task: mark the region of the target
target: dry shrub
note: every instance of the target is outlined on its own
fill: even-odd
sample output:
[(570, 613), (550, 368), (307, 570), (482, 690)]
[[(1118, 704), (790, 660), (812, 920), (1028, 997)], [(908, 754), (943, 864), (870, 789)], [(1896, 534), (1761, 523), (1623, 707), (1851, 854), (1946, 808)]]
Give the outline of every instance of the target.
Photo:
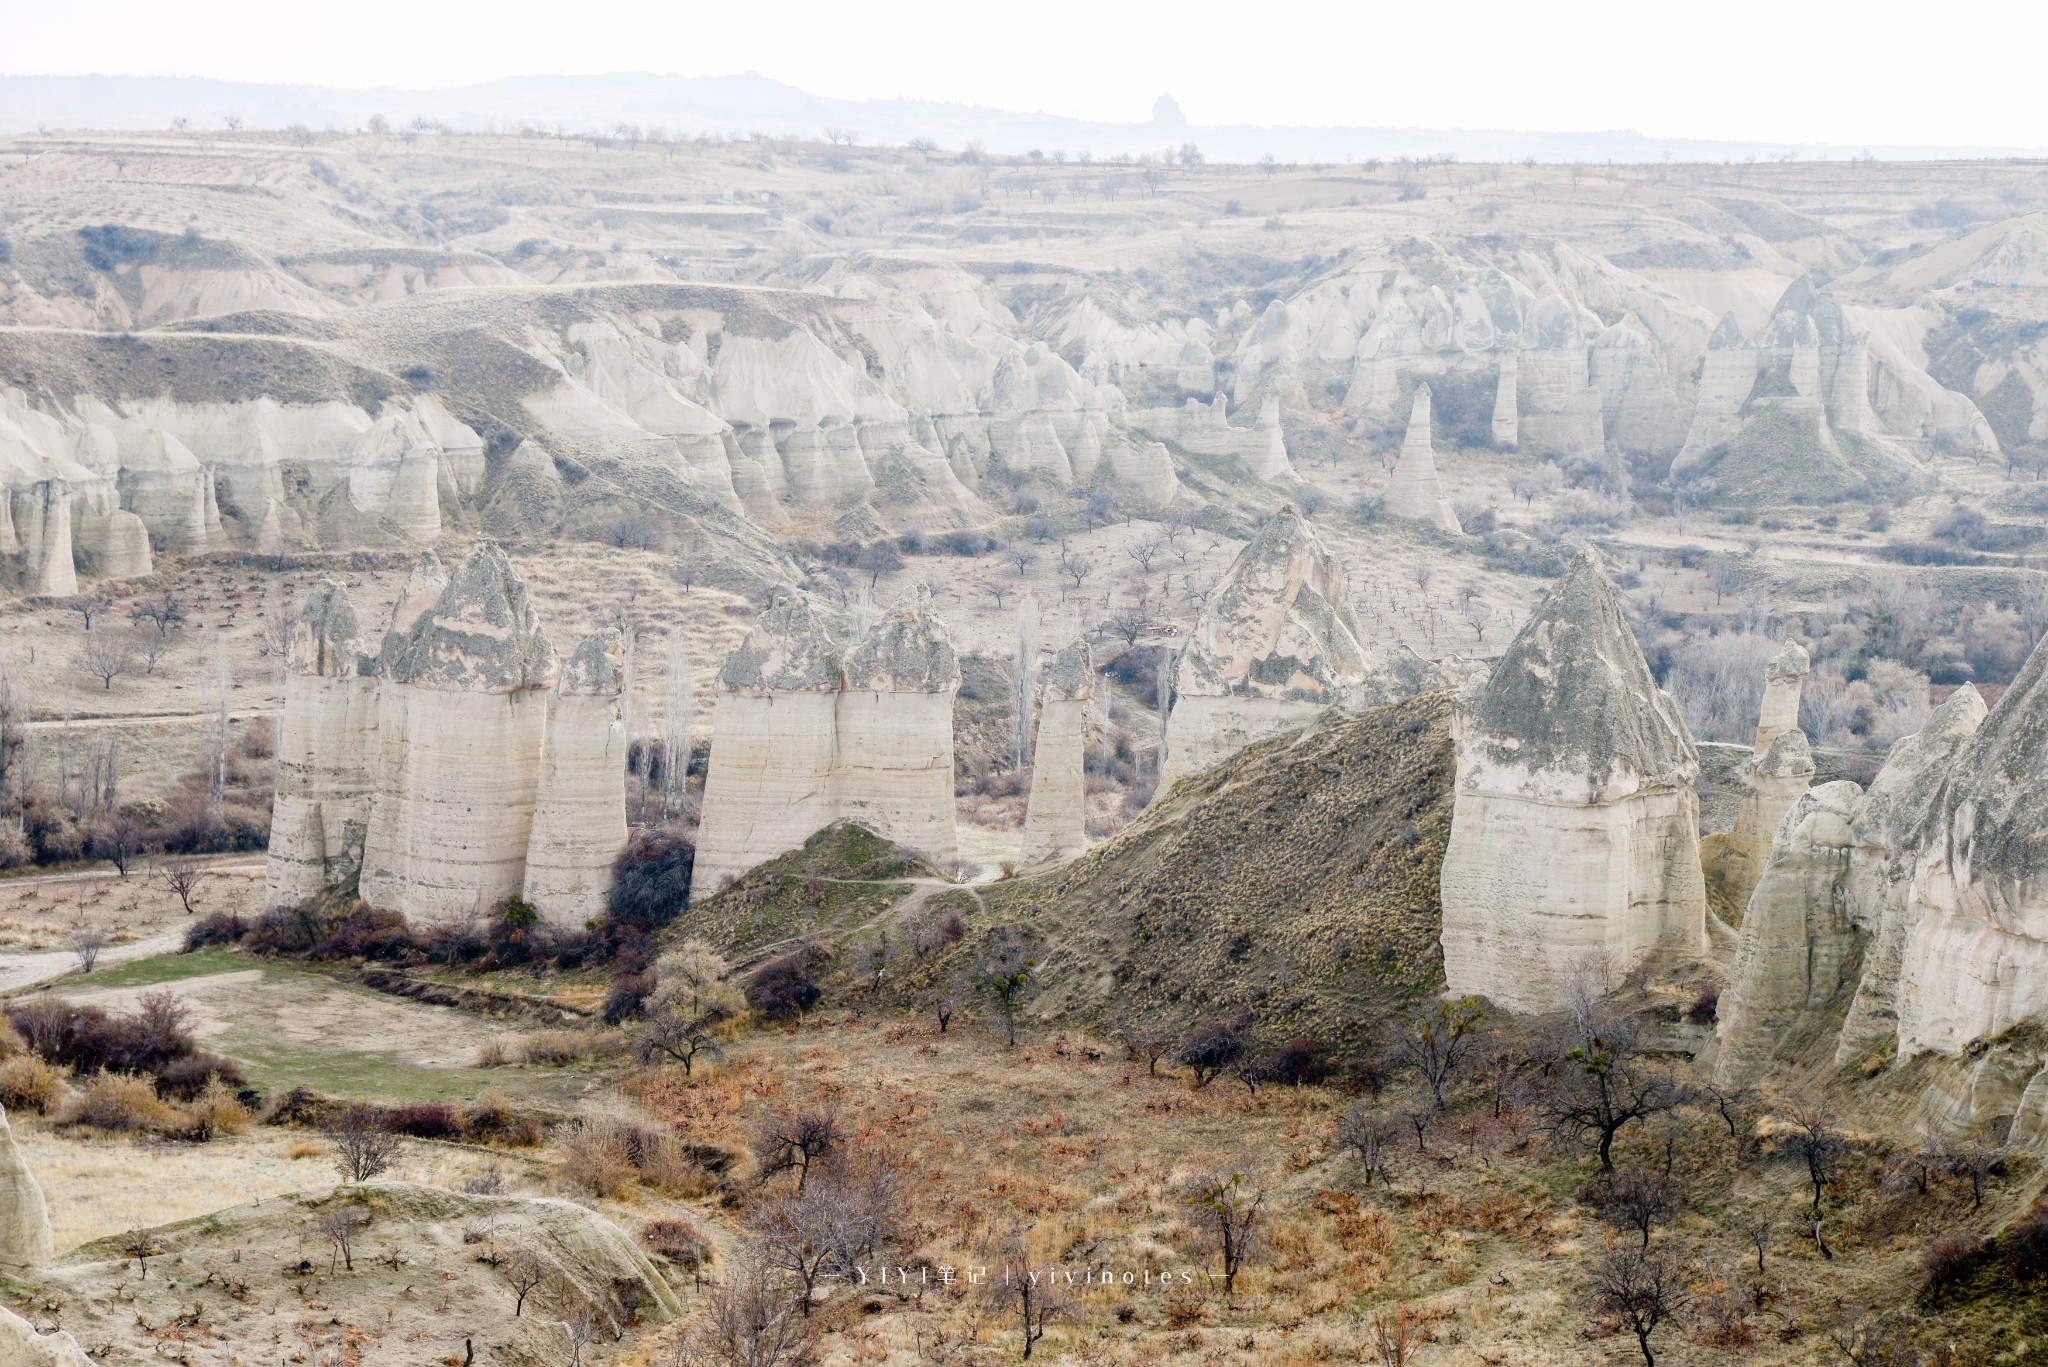
[(564, 1066), (592, 1057), (594, 1040), (589, 1033), (570, 1030), (550, 1030), (531, 1034), (521, 1042), (520, 1051), (523, 1061), (530, 1064), (549, 1066)]
[(28, 1048), (27, 1043), (4, 1015), (0, 1015), (0, 1060), (12, 1059), (27, 1052)]
[(651, 1250), (683, 1269), (695, 1272), (711, 1261), (712, 1247), (707, 1237), (695, 1223), (685, 1218), (672, 1217), (652, 1220), (641, 1231), (642, 1242)]
[(500, 1090), (486, 1089), (463, 1115), (464, 1134), (470, 1143), (501, 1143), (514, 1146), (528, 1147), (540, 1143), (541, 1125), (533, 1116), (524, 1113), (518, 1102)]
[(586, 1124), (562, 1139), (560, 1146), (562, 1155), (558, 1173), (565, 1182), (590, 1196), (602, 1199), (622, 1199), (636, 1183), (637, 1176), (625, 1138), (611, 1126), (599, 1121)]
[(286, 1151), (286, 1157), (295, 1160), (324, 1157), (328, 1152), (328, 1146), (321, 1142), (309, 1139), (299, 1139), (291, 1143)]
[(0, 1061), (0, 1105), (11, 1111), (32, 1111), (38, 1113), (48, 1113), (63, 1091), (62, 1074), (34, 1054), (21, 1053)]
[(492, 1038), (478, 1049), (477, 1067), (486, 1069), (504, 1067), (511, 1061), (511, 1049), (506, 1040), (502, 1038)]
[(253, 1117), (219, 1076), (212, 1077), (198, 1097), (184, 1107), (183, 1116), (186, 1128), (191, 1137), (202, 1140), (221, 1135), (240, 1135), (249, 1132)]
[(1955, 1231), (1934, 1237), (1923, 1246), (1920, 1259), (1928, 1290), (1936, 1293), (1952, 1288), (1967, 1279), (1984, 1259), (1988, 1242), (1980, 1235), (1966, 1231)]
[(168, 1131), (176, 1126), (177, 1117), (170, 1107), (160, 1100), (151, 1081), (144, 1077), (108, 1072), (92, 1074), (63, 1108), (61, 1118), (66, 1123), (120, 1132), (143, 1130)]

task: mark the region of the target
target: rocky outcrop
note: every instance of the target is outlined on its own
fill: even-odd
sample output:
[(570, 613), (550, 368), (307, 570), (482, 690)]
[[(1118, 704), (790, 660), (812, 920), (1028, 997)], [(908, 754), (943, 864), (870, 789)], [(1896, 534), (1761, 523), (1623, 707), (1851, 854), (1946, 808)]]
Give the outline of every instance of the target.
[(1284, 439), (1279, 400), (1270, 396), (1261, 405), (1256, 424), (1248, 427), (1233, 426), (1228, 419), (1226, 397), (1220, 393), (1207, 405), (1189, 397), (1181, 407), (1134, 410), (1129, 417), (1132, 428), (1139, 433), (1172, 445), (1195, 456), (1238, 462), (1249, 475), (1266, 480), (1282, 479), (1293, 474)]
[(768, 609), (722, 668), (692, 888), (692, 902), (714, 895), (733, 879), (839, 820), (853, 820), (941, 865), (957, 860), (953, 783), (952, 699), (961, 681), (957, 655), (925, 587), (887, 610), (850, 646), (842, 645), (843, 627), (826, 619), (802, 594), (783, 597)]
[(1852, 822), (1855, 844), (1844, 897), (1868, 938), (1862, 973), (1837, 1045), (1837, 1060), (1843, 1063), (1896, 1040), (1899, 978), (1912, 911), (1909, 896), (1919, 836), (1955, 758), (1988, 714), (1978, 690), (1965, 684), (1931, 714), (1921, 732), (1895, 742)]
[(1445, 968), (1450, 991), (1485, 995), (1516, 1010), (1543, 1011), (1562, 1005), (1568, 980), (1592, 959), (1619, 973), (1646, 962), (1696, 955), (1705, 949), (1705, 895), (1698, 849), (1697, 752), (1672, 699), (1658, 689), (1596, 557), (1582, 550), (1483, 684), (1463, 696), (1453, 725), (1457, 746), (1456, 806), (1441, 882)]
[(285, 661), (284, 706), (280, 729), (267, 874), (267, 905), (282, 906), (310, 897), (354, 872), (363, 847), (376, 772), (376, 754), (371, 735), (377, 719), (377, 680), (365, 667), (359, 622), (344, 586), (325, 578), (307, 595), (293, 624)]
[(1780, 734), (1799, 729), (1799, 712), (1804, 682), (1810, 670), (1810, 659), (1806, 650), (1796, 642), (1789, 642), (1766, 663), (1764, 690), (1754, 748), (1759, 755), (1765, 753)]
[(1952, 1052), (2022, 1021), (2048, 1014), (2048, 651), (2037, 648), (2004, 696), (1959, 749), (1924, 820), (1908, 893), (1907, 931), (1898, 1002), (1900, 1054), (1929, 1050)]
[(387, 639), (382, 662), (378, 725), (386, 761), (372, 810), (363, 859), (361, 895), (373, 905), (401, 909), (410, 921), (426, 923), (483, 914), (504, 897), (523, 892), (523, 873), (537, 791), (550, 692), (558, 665), (521, 582), (501, 549), (486, 542), (471, 552), (434, 603), (411, 626)]
[(513, 894), (534, 903), (543, 919), (578, 928), (601, 909), (611, 863), (624, 842), (624, 740), (620, 720), (616, 633), (586, 639), (561, 671), (520, 579), (502, 550), (487, 541), (474, 548), (451, 577), (430, 552), (413, 568), (376, 653), (365, 651), (358, 619), (342, 587), (325, 580), (307, 597), (295, 624), (288, 660), (267, 893), (270, 906), (299, 901), (356, 872), (363, 900), (401, 913), (415, 927), (484, 914)]
[(1815, 769), (1805, 734), (1796, 727), (1778, 733), (1768, 745), (1756, 751), (1742, 769), (1743, 794), (1732, 826), (1713, 853), (1714, 869), (1723, 892), (1737, 909), (1746, 906), (1771, 857), (1773, 841), (1786, 814), (1811, 784)]
[(50, 1263), (54, 1256), (52, 1233), (43, 1189), (33, 1176), (14, 1141), (4, 1108), (0, 1108), (0, 1276), (16, 1278)]
[(1427, 522), (1455, 535), (1462, 533), (1461, 525), (1444, 494), (1435, 464), (1431, 432), (1431, 390), (1427, 384), (1417, 386), (1400, 456), (1387, 485), (1384, 510), (1390, 515)]
[(547, 725), (540, 765), (534, 811), (524, 868), (524, 896), (555, 923), (580, 927), (602, 914), (612, 878), (612, 864), (627, 840), (623, 775), (627, 745), (621, 709), (623, 636), (610, 628), (584, 639), (564, 663), (555, 691), (548, 701)]
[(1841, 894), (1855, 846), (1852, 824), (1863, 794), (1858, 784), (1844, 781), (1821, 785), (1797, 797), (1778, 830), (1767, 867), (1746, 906), (1733, 970), (1719, 1008), (1713, 1078), (1721, 1086), (1746, 1086), (1756, 1082), (1775, 1053), (1783, 1047), (1813, 1039), (1826, 1009), (1854, 980), (1864, 939)]
[(1087, 847), (1084, 757), (1090, 704), (1094, 691), (1094, 667), (1086, 641), (1075, 640), (1055, 654), (1043, 677), (1031, 782), (1022, 845), (1022, 865), (1027, 868), (1059, 862), (1084, 852)]
[(1303, 724), (1327, 707), (1361, 708), (1379, 706), (1441, 685), (1441, 671), (1400, 644), (1370, 645), (1350, 605), (1343, 569), (1306, 521), (1291, 507), (1283, 507), (1240, 553), (1204, 605), (1177, 667), (1160, 791), (1165, 792), (1179, 777), (1206, 767), (1251, 742)]
[(40, 1334), (31, 1323), (0, 1304), (0, 1361), (11, 1367), (94, 1367), (71, 1333), (59, 1330)]

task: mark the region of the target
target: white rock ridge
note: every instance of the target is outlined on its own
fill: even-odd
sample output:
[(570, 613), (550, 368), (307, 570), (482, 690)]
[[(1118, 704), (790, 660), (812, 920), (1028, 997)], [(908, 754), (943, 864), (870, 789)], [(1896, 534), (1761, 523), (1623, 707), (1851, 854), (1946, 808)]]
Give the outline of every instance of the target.
[(1441, 671), (1398, 643), (1371, 646), (1352, 609), (1342, 566), (1293, 507), (1283, 506), (1236, 558), (1203, 607), (1176, 669), (1175, 696), (1167, 727), (1167, 755), (1158, 790), (1165, 792), (1177, 779), (1215, 763), (1256, 740), (1303, 725), (1329, 706), (1357, 709), (1379, 706), (1442, 685)]
[(927, 589), (922, 587), (881, 614), (862, 636), (846, 646), (805, 595), (784, 596), (768, 609), (721, 669), (691, 901), (706, 899), (759, 863), (797, 847), (817, 831), (839, 820), (852, 820), (945, 868), (957, 860), (952, 709), (960, 678), (957, 655)]
[(91, 1361), (70, 1333), (59, 1330), (40, 1334), (31, 1323), (0, 1304), (0, 1362), (9, 1367), (94, 1367)]
[(1026, 869), (1060, 862), (1086, 851), (1084, 760), (1090, 702), (1094, 692), (1094, 671), (1091, 654), (1085, 640), (1074, 640), (1055, 655), (1044, 675), (1021, 857)]
[(623, 756), (616, 636), (605, 632), (582, 643), (562, 670), (509, 559), (494, 543), (482, 542), (450, 576), (429, 552), (413, 570), (376, 653), (364, 651), (357, 617), (342, 586), (325, 580), (307, 597), (295, 625), (290, 649), (267, 892), (271, 906), (300, 901), (357, 871), (363, 900), (401, 913), (415, 928), (488, 913), (508, 896), (523, 895), (547, 922), (577, 928), (601, 912), (611, 864), (625, 841)]
[(1562, 1006), (1568, 982), (1590, 960), (1622, 973), (1646, 962), (1695, 956), (1705, 949), (1705, 894), (1698, 849), (1697, 752), (1672, 699), (1657, 688), (1595, 556), (1582, 550), (1482, 686), (1461, 699), (1454, 716), (1457, 771), (1452, 830), (1441, 878), (1445, 967), (1450, 991), (1483, 995), (1515, 1010), (1544, 1011)]
[(1453, 534), (1462, 534), (1462, 528), (1442, 489), (1435, 463), (1431, 432), (1431, 391), (1427, 383), (1417, 386), (1400, 456), (1388, 482), (1384, 509), (1390, 515), (1427, 522)]

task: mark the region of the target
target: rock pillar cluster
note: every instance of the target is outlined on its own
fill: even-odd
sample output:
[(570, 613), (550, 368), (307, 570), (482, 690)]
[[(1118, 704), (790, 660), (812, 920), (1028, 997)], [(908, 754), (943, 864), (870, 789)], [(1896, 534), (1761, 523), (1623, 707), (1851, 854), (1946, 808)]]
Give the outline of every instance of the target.
[(486, 541), (448, 576), (430, 554), (414, 569), (376, 653), (365, 650), (345, 589), (326, 580), (302, 604), (290, 654), (269, 878), (271, 904), (300, 900), (355, 871), (364, 901), (400, 912), (415, 926), (487, 913), (507, 896), (524, 895), (549, 922), (578, 927), (601, 912), (610, 864), (625, 840), (623, 759), (615, 633), (582, 642), (563, 670), (504, 551)]
[(1697, 955), (1705, 949), (1705, 894), (1698, 851), (1697, 752), (1672, 699), (1657, 687), (1594, 553), (1582, 550), (1483, 685), (1464, 694), (1454, 715), (1457, 768), (1452, 831), (1441, 876), (1444, 959), (1450, 991), (1483, 995), (1519, 1011), (1548, 1011), (1563, 1005), (1573, 977), (1594, 964), (1619, 974), (1651, 961)]
[(961, 682), (957, 653), (925, 587), (885, 611), (851, 644), (803, 595), (784, 597), (768, 609), (721, 670), (692, 892), (693, 901), (710, 896), (752, 867), (791, 849), (833, 821), (852, 820), (944, 867), (957, 860), (953, 778), (953, 699)]

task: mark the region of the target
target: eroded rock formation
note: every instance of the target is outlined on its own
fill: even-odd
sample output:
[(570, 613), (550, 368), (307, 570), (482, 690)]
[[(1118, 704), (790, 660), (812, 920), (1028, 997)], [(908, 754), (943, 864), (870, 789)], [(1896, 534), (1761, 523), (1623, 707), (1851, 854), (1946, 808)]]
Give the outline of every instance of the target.
[(1445, 968), (1452, 992), (1482, 994), (1517, 1010), (1542, 1011), (1561, 1006), (1568, 980), (1591, 960), (1623, 973), (1647, 961), (1696, 955), (1705, 948), (1705, 895), (1698, 850), (1697, 752), (1672, 699), (1658, 689), (1596, 557), (1582, 550), (1482, 686), (1462, 697), (1454, 725), (1458, 757), (1454, 820), (1441, 880)]
[(579, 927), (600, 909), (610, 863), (624, 842), (624, 741), (619, 722), (618, 638), (605, 632), (582, 643), (564, 671), (559, 665), (520, 580), (501, 548), (485, 541), (449, 576), (430, 553), (413, 569), (377, 652), (365, 652), (356, 615), (341, 585), (323, 580), (301, 606), (290, 648), (268, 890), (272, 906), (300, 900), (357, 871), (364, 901), (398, 911), (416, 926), (484, 914), (505, 898), (522, 894), (549, 921)]
[(40, 1334), (32, 1323), (0, 1304), (0, 1361), (11, 1367), (93, 1367), (92, 1363), (71, 1333), (59, 1330)]
[(4, 1109), (0, 1107), (0, 1274), (17, 1278), (33, 1269), (47, 1265), (55, 1254), (45, 1195), (14, 1142)]
[(961, 682), (957, 654), (925, 587), (882, 613), (861, 637), (843, 645), (843, 631), (801, 594), (783, 597), (767, 610), (721, 670), (691, 900), (710, 896), (755, 865), (797, 846), (816, 831), (841, 819), (855, 821), (943, 866), (957, 860), (953, 778), (952, 700)]
[(1814, 771), (1808, 740), (1798, 725), (1800, 694), (1811, 663), (1806, 651), (1795, 642), (1786, 644), (1766, 665), (1764, 691), (1752, 757), (1742, 769), (1744, 793), (1731, 829), (1716, 841), (1712, 856), (1721, 888), (1737, 908), (1746, 905), (1771, 857), (1772, 843), (1787, 812), (1810, 785)]
[(1203, 607), (1178, 664), (1160, 790), (1258, 739), (1304, 724), (1326, 707), (1377, 707), (1441, 684), (1441, 671), (1400, 644), (1371, 645), (1352, 610), (1341, 564), (1293, 508), (1284, 506), (1239, 554)]
[(1435, 464), (1431, 430), (1431, 390), (1427, 384), (1418, 385), (1399, 458), (1387, 485), (1384, 510), (1390, 515), (1424, 521), (1456, 535), (1463, 531), (1443, 491)]
[(1074, 640), (1055, 655), (1044, 673), (1022, 850), (1022, 866), (1030, 868), (1071, 858), (1087, 849), (1084, 760), (1089, 706), (1094, 694), (1094, 671), (1091, 654), (1085, 640)]

